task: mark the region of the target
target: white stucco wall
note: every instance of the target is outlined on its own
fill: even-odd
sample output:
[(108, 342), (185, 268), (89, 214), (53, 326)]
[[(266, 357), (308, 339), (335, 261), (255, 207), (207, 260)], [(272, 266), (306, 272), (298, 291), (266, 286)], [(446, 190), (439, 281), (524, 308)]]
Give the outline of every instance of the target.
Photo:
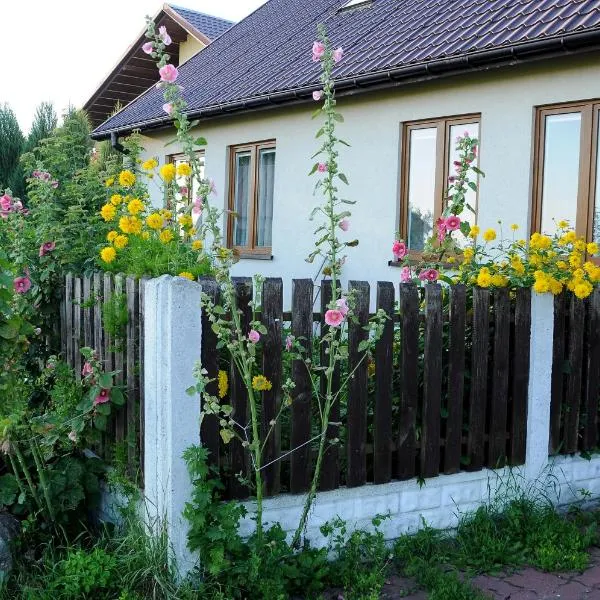
[[(359, 202), (351, 208), (353, 214), (348, 239), (358, 238), (361, 245), (348, 251), (349, 258), (345, 271), (345, 279), (359, 279), (399, 281), (398, 270), (389, 266), (391, 243), (398, 225), (401, 124), (406, 121), (481, 112), (481, 141), (480, 166), (487, 176), (481, 181), (478, 221), (482, 227), (496, 226), (499, 219), (507, 224), (516, 223), (526, 232), (530, 222), (532, 149), (534, 106), (600, 97), (600, 63), (595, 56), (556, 59), (542, 63), (399, 87), (395, 90), (365, 93), (339, 98), (339, 107), (345, 118), (339, 129), (339, 135), (352, 145), (341, 152), (341, 167), (350, 180), (350, 188), (343, 195)], [(249, 275), (259, 272), (267, 276), (282, 276), (285, 283), (293, 277), (313, 277), (319, 267), (305, 262), (313, 242), (314, 223), (308, 222), (308, 215), (319, 199), (313, 197), (314, 178), (306, 177), (311, 165), (310, 157), (318, 146), (313, 136), (319, 124), (311, 119), (314, 104), (207, 120), (198, 129), (209, 141), (206, 151), (206, 172), (216, 183), (219, 203), (226, 203), (227, 160), (228, 146), (275, 138), (277, 145), (273, 234), (273, 261), (243, 259), (235, 268), (235, 275)], [(164, 160), (165, 154), (177, 152), (174, 146), (164, 147), (164, 143), (173, 137), (171, 131), (153, 133), (144, 139), (147, 154)], [(286, 285), (286, 304), (291, 286)]]

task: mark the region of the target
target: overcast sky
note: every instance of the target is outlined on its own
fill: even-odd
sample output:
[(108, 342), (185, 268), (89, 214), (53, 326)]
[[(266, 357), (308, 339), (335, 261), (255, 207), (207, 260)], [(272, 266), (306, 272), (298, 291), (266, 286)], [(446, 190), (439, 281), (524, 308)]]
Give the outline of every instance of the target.
[[(3, 82), (0, 88), (0, 104), (8, 102), (16, 113), (23, 131), (28, 132), (35, 107), (42, 101), (52, 101), (59, 115), (69, 103), (81, 106), (116, 64), (127, 48), (144, 29), (146, 14), (154, 15), (163, 4), (158, 0), (18, 0), (14, 1), (2, 0), (1, 5), (3, 51), (2, 70)], [(173, 0), (175, 4), (231, 20), (239, 21), (267, 0)]]

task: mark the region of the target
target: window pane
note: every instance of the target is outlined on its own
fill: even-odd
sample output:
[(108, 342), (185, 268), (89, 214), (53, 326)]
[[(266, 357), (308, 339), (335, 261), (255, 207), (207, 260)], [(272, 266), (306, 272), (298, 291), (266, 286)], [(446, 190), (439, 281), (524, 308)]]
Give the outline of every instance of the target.
[(265, 149), (259, 151), (258, 192), (256, 232), (256, 246), (261, 247), (271, 247), (272, 243), (273, 196), (274, 190), (275, 160), (276, 153), (274, 149)]
[[(479, 139), (479, 123), (467, 123), (469, 124), (452, 125), (449, 129), (449, 158), (448, 171), (449, 175), (454, 175), (456, 171), (453, 161), (458, 161), (460, 157), (460, 153), (456, 148), (457, 142), (457, 138), (466, 136)], [(477, 197), (477, 193), (471, 189), (467, 187), (465, 208), (460, 215), (461, 220), (468, 222), (472, 225), (476, 224)], [(457, 231), (453, 236), (459, 245), (464, 246), (467, 241), (461, 232)], [(479, 141), (478, 148), (477, 159), (473, 166), (479, 166)], [(466, 205), (470, 206), (474, 210), (470, 210)], [(446, 187), (448, 182), (443, 182)]]
[(240, 152), (235, 154), (235, 173), (234, 196), (234, 205), (233, 209), (236, 214), (234, 217), (233, 242), (234, 246), (248, 246), (248, 230), (250, 182), (251, 166), (251, 152)]
[(410, 133), (410, 145), (408, 195), (408, 245), (411, 250), (423, 250), (426, 240), (431, 234), (433, 227), (433, 215), (435, 207), (436, 148), (437, 136), (437, 128), (412, 129)]
[(576, 223), (577, 203), (579, 184), (579, 169), (581, 116), (580, 112), (547, 116), (545, 124), (545, 140), (543, 172), (541, 229), (543, 233), (552, 234), (556, 231), (556, 221), (566, 219), (574, 228)]
[[(593, 211), (593, 220), (592, 241), (600, 244), (600, 152), (597, 151), (596, 178), (595, 197)], [(598, 129), (596, 133), (596, 143), (600, 142), (600, 120), (598, 124)]]

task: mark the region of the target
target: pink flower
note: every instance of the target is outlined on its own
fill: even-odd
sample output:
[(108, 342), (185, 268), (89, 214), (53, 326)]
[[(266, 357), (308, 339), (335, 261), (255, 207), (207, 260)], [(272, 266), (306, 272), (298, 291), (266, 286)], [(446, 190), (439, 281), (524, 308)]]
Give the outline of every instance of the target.
[(147, 54), (151, 54), (153, 51), (153, 46), (152, 42), (147, 42), (143, 44), (142, 48), (143, 52)]
[(12, 198), (5, 194), (0, 198), (0, 209), (5, 212), (9, 212), (12, 208)]
[(39, 257), (42, 257), (51, 252), (55, 250), (56, 245), (55, 242), (45, 242), (40, 246), (39, 253)]
[(313, 43), (312, 52), (312, 58), (313, 62), (318, 62), (322, 57), (325, 52), (325, 46), (322, 42), (316, 41)]
[(439, 272), (436, 269), (431, 268), (425, 269), (420, 272), (418, 276), (421, 281), (434, 282), (438, 280), (439, 276)]
[(98, 395), (95, 399), (93, 403), (95, 407), (95, 405), (107, 403), (110, 399), (110, 390), (108, 389), (101, 389), (100, 393)]
[(329, 309), (325, 314), (325, 321), (327, 325), (334, 327), (338, 327), (344, 320), (344, 316), (340, 310), (336, 309)]
[(218, 194), (214, 180), (212, 179), (213, 178), (209, 179), (209, 184), (210, 186), (209, 193), (211, 193), (214, 195), (218, 195)]
[(162, 109), (163, 107), (164, 112), (166, 112), (170, 116), (173, 110), (173, 104), (171, 103), (164, 103)]
[(82, 377), (86, 377), (93, 374), (93, 370), (92, 365), (88, 362), (86, 361), (83, 366), (82, 371)]
[(328, 165), (325, 163), (319, 163), (318, 166), (318, 171), (321, 172), (327, 172), (328, 170)]
[(159, 69), (159, 74), (161, 78), (161, 81), (171, 83), (175, 82), (178, 76), (178, 70), (173, 64), (167, 64)]
[(345, 232), (349, 230), (350, 224), (349, 220), (346, 218), (343, 219), (339, 221), (341, 222), (337, 223), (341, 230), (345, 231)]
[(323, 95), (323, 92), (319, 90), (320, 91), (313, 91), (312, 96), (314, 101), (320, 101)]
[(159, 27), (159, 36), (165, 45), (166, 46), (170, 45), (172, 42), (172, 40), (167, 31), (166, 26), (163, 26)]
[(392, 247), (392, 252), (395, 258), (400, 260), (406, 256), (407, 252), (407, 248), (405, 243), (398, 240), (395, 240)]
[(16, 293), (21, 294), (25, 294), (30, 290), (31, 286), (31, 281), (27, 275), (15, 278), (13, 282), (13, 286)]
[(292, 348), (294, 340), (294, 336), (290, 335), (289, 334), (286, 338), (285, 345), (285, 350), (289, 352)]
[(400, 279), (402, 283), (406, 283), (410, 281), (412, 277), (411, 270), (409, 266), (404, 266), (401, 270)]
[(16, 211), (22, 211), (23, 209), (23, 205), (21, 201), (20, 200), (16, 200), (13, 205), (13, 209)]
[(201, 214), (203, 209), (203, 203), (201, 198), (196, 198), (194, 202), (192, 212), (195, 214)]
[(436, 220), (438, 242), (443, 242), (445, 239), (447, 231), (446, 230), (446, 223), (445, 219), (441, 218), (438, 218), (437, 222)]
[(343, 298), (338, 299), (336, 303), (337, 310), (341, 313), (344, 318), (346, 317), (349, 311), (349, 307), (347, 304), (347, 300), (345, 297), (341, 297)]
[(450, 215), (445, 221), (445, 225), (447, 230), (450, 231), (455, 231), (459, 229), (461, 224), (461, 220), (458, 216), (454, 215)]
[(255, 330), (253, 329), (249, 332), (248, 337), (249, 341), (255, 344), (259, 342), (260, 338), (260, 334)]
[(333, 59), (335, 63), (337, 63), (341, 61), (343, 56), (343, 49), (340, 47), (333, 51)]
[(70, 439), (73, 443), (77, 443), (78, 440), (78, 436), (76, 432), (74, 431), (70, 431), (68, 435), (69, 441)]
[(58, 188), (59, 184), (60, 183), (56, 180), (53, 180), (51, 183), (51, 187), (55, 189)]

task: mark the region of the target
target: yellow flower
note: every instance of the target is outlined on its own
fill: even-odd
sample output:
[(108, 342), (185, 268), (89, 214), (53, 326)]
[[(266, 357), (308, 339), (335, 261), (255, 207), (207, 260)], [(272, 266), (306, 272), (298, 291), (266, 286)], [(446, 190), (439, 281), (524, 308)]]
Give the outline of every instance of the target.
[(257, 391), (266, 391), (272, 389), (272, 383), (263, 375), (259, 375), (254, 377), (253, 376), (252, 384), (252, 388)]
[(175, 164), (168, 163), (163, 165), (160, 169), (160, 174), (162, 178), (166, 183), (170, 183), (174, 179), (176, 172)]
[(124, 187), (130, 188), (135, 184), (136, 178), (132, 172), (128, 170), (123, 170), (119, 175), (119, 184)]
[(472, 225), (470, 229), (469, 235), (471, 238), (475, 238), (480, 232), (480, 227), (476, 225)]
[(556, 264), (557, 268), (561, 270), (567, 270), (569, 265), (565, 261), (561, 260), (560, 260), (556, 262)]
[(600, 267), (595, 265), (594, 265), (592, 269), (588, 271), (588, 275), (590, 279), (593, 283), (597, 283), (600, 282)]
[(595, 242), (591, 242), (587, 244), (587, 253), (591, 255), (597, 255), (600, 250), (599, 245)]
[(574, 250), (575, 250), (582, 253), (586, 251), (586, 245), (583, 239), (578, 239), (574, 244)]
[(123, 199), (121, 195), (119, 194), (113, 194), (110, 199), (110, 201), (112, 205), (117, 206), (121, 203)]
[(593, 287), (590, 283), (586, 281), (581, 281), (583, 282), (578, 283), (574, 286), (573, 291), (577, 298), (582, 299), (586, 298), (593, 292)]
[(165, 229), (160, 233), (159, 238), (161, 242), (165, 244), (170, 242), (172, 241), (174, 237), (173, 232), (169, 229)]
[(581, 267), (583, 261), (581, 255), (575, 252), (573, 252), (569, 257), (569, 263), (573, 268), (577, 268)]
[(226, 371), (220, 370), (218, 373), (218, 394), (219, 398), (223, 399), (226, 395), (228, 391), (228, 376)]
[(151, 229), (158, 230), (162, 228), (164, 223), (163, 218), (160, 214), (156, 213), (151, 213), (146, 219), (147, 224)]
[(117, 249), (121, 250), (127, 246), (128, 242), (129, 241), (127, 236), (125, 235), (118, 235), (114, 240), (114, 245)]
[(115, 218), (116, 214), (116, 208), (111, 204), (105, 204), (104, 206), (103, 204), (101, 211), (101, 215), (106, 222), (110, 222), (111, 221)]
[(517, 224), (513, 224), (510, 226), (511, 230), (516, 231), (519, 229), (519, 225)]
[(107, 235), (107, 240), (112, 243), (116, 238), (119, 235), (118, 232), (113, 230), (114, 231), (110, 231)]
[(538, 233), (534, 233), (531, 237), (530, 242), (531, 247), (535, 249), (540, 249), (545, 250), (551, 247), (552, 242), (550, 238), (546, 236), (542, 235)]
[(476, 282), (479, 287), (486, 288), (490, 286), (492, 282), (492, 277), (490, 273), (489, 269), (484, 267), (479, 271)]
[(165, 220), (169, 220), (171, 219), (173, 215), (171, 210), (163, 209), (162, 208), (159, 212), (159, 213)]
[(178, 219), (179, 224), (183, 227), (188, 228), (192, 226), (193, 224), (193, 220), (191, 216), (189, 215), (181, 215)]
[(203, 242), (200, 240), (194, 240), (192, 243), (192, 249), (198, 251), (203, 249)]
[(516, 257), (511, 260), (511, 266), (516, 273), (522, 276), (525, 272), (525, 267), (521, 260), (517, 257)]
[(463, 254), (465, 262), (469, 262), (473, 258), (474, 254), (474, 249), (471, 247), (466, 247), (463, 252)]
[(147, 231), (143, 231), (141, 235), (142, 239), (146, 240), (150, 239), (150, 233)]
[(142, 224), (140, 220), (136, 217), (132, 216), (122, 216), (119, 221), (119, 227), (123, 233), (133, 234), (137, 234), (141, 233)]
[(549, 283), (550, 288), (550, 292), (554, 295), (557, 295), (561, 293), (563, 289), (563, 284), (554, 278), (550, 278)]
[(483, 237), (486, 242), (490, 242), (496, 239), (497, 235), (495, 230), (490, 228), (491, 229), (488, 229), (484, 232)]
[(508, 283), (508, 278), (500, 274), (494, 274), (491, 281), (492, 285), (496, 287), (504, 287), (509, 284)]
[(114, 183), (115, 180), (114, 177), (109, 177), (105, 182), (105, 186), (107, 187), (111, 187)]
[(128, 210), (131, 215), (136, 215), (143, 211), (145, 208), (144, 204), (138, 199), (136, 198), (132, 200), (131, 200), (128, 205)]
[(192, 170), (191, 166), (187, 163), (181, 163), (177, 166), (176, 171), (178, 176), (188, 177), (192, 174)]
[(535, 281), (533, 288), (536, 292), (541, 294), (546, 293), (550, 291), (550, 282), (548, 278), (544, 277), (545, 278), (540, 278)]
[(539, 255), (535, 254), (531, 254), (529, 258), (529, 262), (532, 266), (537, 267), (541, 265), (542, 261)]
[(450, 264), (454, 264), (456, 261), (455, 257), (451, 256), (447, 258), (447, 263)]
[(574, 231), (569, 231), (562, 237), (565, 239), (566, 243), (572, 243), (576, 241), (576, 235)]
[(116, 252), (114, 248), (110, 246), (109, 247), (105, 247), (101, 250), (100, 255), (102, 260), (107, 263), (110, 263), (114, 261), (116, 257)]
[(184, 272), (179, 273), (179, 277), (185, 278), (189, 280), (194, 281), (195, 279), (194, 275), (192, 273), (184, 271)]
[(557, 223), (557, 224), (559, 228), (564, 229), (568, 227), (569, 226), (569, 222), (565, 220), (562, 220)]
[(158, 161), (156, 159), (152, 158), (143, 162), (142, 167), (145, 170), (151, 170), (155, 169), (158, 165)]

